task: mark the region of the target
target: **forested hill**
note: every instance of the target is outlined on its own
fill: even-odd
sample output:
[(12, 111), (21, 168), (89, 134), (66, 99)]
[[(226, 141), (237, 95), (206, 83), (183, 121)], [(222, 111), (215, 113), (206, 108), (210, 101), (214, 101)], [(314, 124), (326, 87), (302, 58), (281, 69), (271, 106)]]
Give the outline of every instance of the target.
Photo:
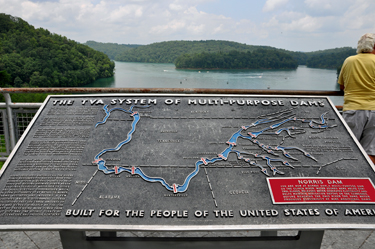
[(296, 69), (298, 65), (297, 61), (292, 58), (289, 54), (268, 49), (256, 49), (258, 50), (244, 52), (240, 52), (233, 50), (228, 53), (207, 53), (205, 52), (191, 55), (185, 54), (178, 57), (175, 62), (176, 68), (187, 69), (191, 68), (198, 69)]
[(216, 53), (228, 53), (231, 51), (235, 50), (239, 52), (251, 52), (260, 49), (265, 49), (288, 54), (300, 65), (306, 65), (310, 67), (325, 68), (330, 68), (335, 69), (341, 65), (346, 57), (355, 53), (354, 49), (349, 47), (330, 49), (312, 52), (298, 52), (275, 48), (276, 47), (249, 45), (230, 41), (216, 40), (200, 41), (167, 41), (140, 46), (122, 51), (117, 51), (118, 54), (115, 56), (115, 60), (129, 62), (141, 62), (164, 63), (174, 63), (177, 58), (178, 57), (185, 54)]
[(309, 53), (308, 54), (308, 58), (305, 64), (309, 67), (318, 68), (335, 69), (340, 68), (346, 58), (348, 57), (356, 54), (356, 49), (348, 47), (344, 47), (342, 48), (330, 49), (321, 51), (317, 51)]
[(0, 13), (0, 87), (6, 86), (55, 87), (81, 86), (90, 83), (99, 78), (114, 76), (114, 62), (111, 62), (108, 56), (87, 46), (68, 39), (60, 35), (51, 33), (48, 30), (41, 28), (36, 29), (25, 21), (19, 18)]
[(131, 44), (126, 44), (108, 43), (104, 43), (92, 41), (88, 41), (85, 43), (84, 44), (98, 51), (105, 53), (110, 59), (114, 60), (116, 56), (116, 55), (121, 54), (121, 53), (130, 49), (138, 47), (143, 45)]
[(136, 62), (168, 63), (174, 63), (177, 57), (183, 54), (190, 54), (206, 52), (211, 53), (221, 52), (226, 53), (233, 50), (241, 51), (242, 52), (253, 51), (259, 48), (272, 48), (265, 46), (255, 46), (243, 44), (235, 42), (218, 40), (209, 40), (205, 41), (168, 41), (142, 46), (122, 52), (115, 57), (115, 60), (119, 61)]

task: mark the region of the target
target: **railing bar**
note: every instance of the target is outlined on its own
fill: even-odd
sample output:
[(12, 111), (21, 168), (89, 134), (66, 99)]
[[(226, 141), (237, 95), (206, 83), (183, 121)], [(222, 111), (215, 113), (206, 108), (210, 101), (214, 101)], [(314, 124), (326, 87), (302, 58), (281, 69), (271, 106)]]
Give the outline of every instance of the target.
[[(5, 155), (9, 155), (10, 153), (10, 145), (9, 128), (7, 114), (7, 110), (1, 110), (2, 114), (3, 130), (4, 134), (5, 144), (6, 151)], [(3, 153), (2, 154), (3, 156)]]
[[(12, 103), (8, 105), (8, 106), (10, 106), (12, 108), (31, 108), (35, 109), (36, 108), (40, 108), (42, 105), (42, 103)], [(6, 103), (0, 103), (0, 108), (6, 108), (7, 106), (7, 105)]]
[(222, 89), (188, 88), (0, 88), (0, 93), (169, 93), (210, 94), (254, 94), (277, 95), (298, 95), (327, 96), (325, 95), (334, 96), (343, 96), (343, 91), (327, 91), (305, 90), (277, 90), (269, 89), (265, 90), (261, 89)]
[(3, 93), (6, 103), (7, 114), (8, 118), (9, 133), (10, 139), (10, 150), (14, 150), (12, 149), (14, 148), (16, 143), (15, 136), (15, 131), (14, 127), (12, 111), (11, 102), (11, 98), (9, 94), (10, 93)]

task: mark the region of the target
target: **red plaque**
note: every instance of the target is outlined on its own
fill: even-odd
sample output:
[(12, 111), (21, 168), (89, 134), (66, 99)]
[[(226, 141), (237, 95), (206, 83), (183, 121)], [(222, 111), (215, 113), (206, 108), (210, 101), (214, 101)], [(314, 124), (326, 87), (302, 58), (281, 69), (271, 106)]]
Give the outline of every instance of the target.
[(373, 184), (369, 178), (323, 178), (267, 178), (268, 184), (271, 194), (272, 199), (274, 204), (303, 203), (375, 203), (375, 189)]

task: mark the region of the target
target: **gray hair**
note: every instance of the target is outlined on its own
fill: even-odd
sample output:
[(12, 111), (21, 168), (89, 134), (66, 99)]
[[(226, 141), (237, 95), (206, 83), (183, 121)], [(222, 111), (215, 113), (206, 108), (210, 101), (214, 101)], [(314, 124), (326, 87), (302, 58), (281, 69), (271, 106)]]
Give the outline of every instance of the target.
[(359, 39), (357, 47), (357, 53), (361, 53), (372, 52), (374, 48), (375, 40), (375, 34), (373, 33), (366, 33)]

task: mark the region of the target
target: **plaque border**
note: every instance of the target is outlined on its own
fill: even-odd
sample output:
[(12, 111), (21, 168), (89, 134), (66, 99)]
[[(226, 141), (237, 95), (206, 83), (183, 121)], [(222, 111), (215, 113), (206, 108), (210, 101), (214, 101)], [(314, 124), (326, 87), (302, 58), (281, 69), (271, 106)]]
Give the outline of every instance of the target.
[[(197, 232), (210, 231), (232, 231), (251, 230), (255, 231), (264, 230), (311, 230), (334, 229), (375, 229), (375, 224), (347, 223), (330, 223), (326, 223), (304, 224), (305, 223), (283, 224), (268, 224), (256, 225), (252, 224), (244, 225), (157, 225), (114, 225), (92, 224), (18, 224), (14, 225), (10, 224), (4, 225), (0, 225), (0, 231), (41, 230), (52, 230), (59, 231), (63, 230), (98, 231), (141, 231), (164, 232), (169, 232), (173, 231), (178, 232), (199, 231)], [(17, 143), (0, 171), (0, 181), (3, 174), (12, 160), (16, 152), (23, 142), (39, 116), (44, 109), (51, 98), (65, 98), (72, 97), (76, 98), (83, 97), (87, 98), (90, 97), (133, 96), (140, 96), (149, 97), (151, 96), (160, 97), (236, 97), (234, 98), (243, 97), (249, 98), (249, 97), (298, 98), (307, 98), (326, 99), (331, 108), (336, 114), (362, 153), (374, 172), (375, 172), (375, 167), (358, 141), (328, 96), (291, 95), (268, 95), (264, 94), (260, 95), (252, 94), (177, 94), (166, 93), (164, 94), (146, 93), (119, 93), (117, 94), (111, 93), (109, 94), (85, 94), (75, 95), (71, 94), (67, 95), (49, 95), (45, 100), (33, 118), (25, 131)]]

